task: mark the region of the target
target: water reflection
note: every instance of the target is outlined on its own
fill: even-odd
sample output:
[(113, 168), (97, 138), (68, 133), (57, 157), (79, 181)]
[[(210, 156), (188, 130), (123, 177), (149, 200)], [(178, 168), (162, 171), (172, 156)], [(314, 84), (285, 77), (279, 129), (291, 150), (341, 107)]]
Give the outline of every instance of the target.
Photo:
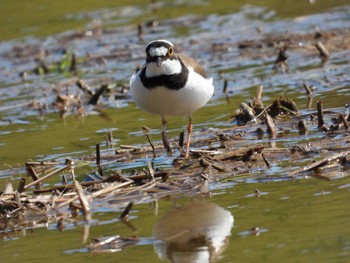
[(168, 212), (158, 220), (153, 229), (153, 235), (157, 240), (154, 244), (155, 251), (161, 259), (168, 259), (173, 262), (213, 262), (225, 249), (228, 245), (228, 236), (230, 235), (234, 220), (231, 213), (218, 205), (201, 200), (192, 202), (183, 206), (174, 208)]

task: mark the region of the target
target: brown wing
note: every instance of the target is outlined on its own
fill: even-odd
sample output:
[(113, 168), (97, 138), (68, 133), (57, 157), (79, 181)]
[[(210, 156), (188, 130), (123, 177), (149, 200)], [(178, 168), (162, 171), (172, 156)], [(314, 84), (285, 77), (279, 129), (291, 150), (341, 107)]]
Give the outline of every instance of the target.
[(201, 75), (205, 78), (207, 78), (207, 75), (203, 68), (200, 65), (200, 64), (193, 59), (189, 57), (181, 55), (178, 55), (178, 57), (185, 65), (193, 67), (195, 71)]

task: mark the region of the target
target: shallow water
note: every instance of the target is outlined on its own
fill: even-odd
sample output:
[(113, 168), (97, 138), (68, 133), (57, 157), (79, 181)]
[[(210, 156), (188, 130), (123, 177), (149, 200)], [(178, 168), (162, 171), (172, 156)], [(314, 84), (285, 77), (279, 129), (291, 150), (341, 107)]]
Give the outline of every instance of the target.
[[(282, 260), (286, 262), (308, 261), (328, 262), (332, 261), (341, 262), (346, 262), (349, 256), (349, 207), (348, 202), (343, 202), (348, 198), (350, 180), (346, 178), (330, 182), (312, 178), (291, 182), (251, 183), (238, 182), (227, 186), (223, 189), (212, 191), (213, 196), (207, 201), (226, 209), (234, 218), (234, 225), (228, 238), (226, 248), (217, 258), (221, 262), (249, 262), (258, 260), (265, 262), (277, 262)], [(137, 229), (137, 234), (140, 239), (136, 244), (121, 251), (113, 253), (91, 254), (82, 242), (83, 228), (81, 224), (68, 226), (63, 232), (59, 232), (54, 225), (49, 225), (47, 229), (35, 229), (33, 233), (29, 230), (18, 237), (1, 243), (1, 256), (2, 262), (17, 262), (22, 259), (28, 262), (43, 262), (47, 260), (62, 262), (69, 260), (76, 262), (82, 262), (89, 260), (95, 262), (161, 262), (154, 250), (152, 232), (154, 226), (161, 217), (175, 205), (182, 206), (191, 201), (187, 198), (175, 198), (167, 201), (163, 200), (159, 202), (159, 216), (154, 216), (154, 210), (148, 205), (138, 205), (131, 211), (130, 221)], [(94, 222), (90, 228), (90, 237), (106, 237), (115, 235), (132, 236), (136, 234), (117, 219), (120, 211), (99, 211), (94, 214), (93, 218)], [(258, 199), (254, 193), (257, 187), (262, 193)], [(255, 232), (250, 229), (259, 227), (259, 231)]]
[[(19, 178), (25, 175), (24, 163), (29, 160), (56, 160), (61, 162), (68, 156), (76, 160), (95, 152), (95, 143), (104, 143), (106, 131), (112, 130), (116, 147), (121, 144), (138, 144), (147, 142), (139, 127), (146, 125), (151, 128), (155, 140), (159, 139), (160, 121), (158, 117), (140, 111), (129, 99), (111, 100), (107, 97), (102, 98), (103, 115), (86, 107), (87, 116), (81, 118), (73, 111), (63, 121), (52, 104), (55, 100), (57, 89), (75, 94), (80, 94), (74, 83), (77, 77), (63, 67), (62, 73), (54, 69), (50, 74), (35, 75), (29, 72), (26, 83), (18, 75), (24, 71), (28, 72), (37, 66), (34, 57), (44, 49), (50, 52), (45, 58), (48, 64), (65, 61), (61, 45), (81, 58), (78, 77), (85, 80), (95, 89), (104, 82), (126, 84), (137, 63), (142, 64), (144, 43), (139, 43), (134, 23), (163, 18), (155, 32), (145, 28), (145, 42), (155, 38), (168, 38), (180, 46), (184, 52), (197, 58), (214, 78), (216, 90), (213, 100), (204, 108), (194, 114), (195, 132), (208, 127), (214, 129), (235, 125), (228, 120), (241, 103), (254, 97), (257, 85), (264, 85), (263, 101), (267, 104), (280, 95), (288, 96), (296, 102), (303, 115), (314, 111), (316, 100), (322, 100), (325, 108), (341, 107), (349, 101), (349, 50), (335, 51), (323, 67), (317, 54), (290, 50), (289, 55), (289, 73), (285, 74), (273, 69), (276, 52), (267, 57), (252, 53), (244, 54), (235, 44), (241, 40), (259, 40), (264, 35), (274, 35), (287, 31), (294, 34), (315, 32), (315, 27), (326, 30), (350, 27), (348, 2), (338, 1), (295, 2), (285, 5), (278, 1), (265, 1), (262, 7), (260, 1), (220, 1), (220, 4), (197, 1), (191, 9), (181, 1), (159, 3), (155, 12), (147, 2), (125, 7), (125, 3), (112, 1), (104, 6), (94, 3), (83, 7), (64, 0), (61, 7), (41, 1), (32, 2), (32, 6), (7, 6), (0, 11), (0, 24), (17, 21), (3, 31), (0, 46), (0, 188), (10, 181), (17, 187)], [(276, 262), (282, 260), (286, 262), (346, 262), (350, 252), (349, 224), (347, 219), (350, 213), (348, 202), (350, 180), (348, 176), (330, 182), (310, 177), (302, 177), (292, 181), (283, 174), (282, 165), (253, 172), (252, 176), (210, 185), (212, 197), (205, 199), (229, 212), (234, 218), (234, 224), (225, 242), (225, 249), (216, 255), (218, 262)], [(55, 224), (33, 230), (28, 229), (13, 237), (4, 238), (0, 243), (0, 262), (44, 262), (48, 260), (58, 262), (70, 261), (75, 262), (160, 262), (154, 248), (153, 229), (160, 217), (176, 205), (185, 205), (197, 197), (174, 197), (159, 201), (158, 217), (150, 204), (139, 203), (131, 210), (130, 221), (137, 229), (136, 233), (117, 219), (122, 210), (117, 207), (94, 207), (93, 222), (90, 227), (90, 236), (99, 238), (116, 235), (127, 237), (136, 236), (141, 239), (131, 246), (115, 253), (96, 254), (89, 252), (86, 246), (92, 240), (82, 243), (84, 226), (82, 222), (68, 224), (63, 232), (58, 231)], [(89, 33), (94, 20), (112, 30), (102, 36), (69, 38), (76, 28), (86, 28)], [(322, 138), (323, 134), (312, 129), (309, 136), (298, 136), (293, 129), (291, 135), (277, 140), (281, 147)], [(127, 171), (144, 167), (150, 158), (143, 158), (131, 163), (113, 163), (109, 168)], [(132, 53), (103, 61), (83, 62), (89, 52), (96, 57), (111, 53), (132, 49)], [(169, 136), (177, 136), (180, 126), (185, 127), (186, 121), (177, 117), (169, 118)], [(316, 86), (312, 108), (307, 110), (307, 98), (302, 86), (305, 83)], [(156, 167), (169, 167), (173, 161), (164, 154), (154, 160)], [(221, 90), (223, 85), (221, 71), (229, 82), (230, 104)], [(78, 170), (81, 179), (93, 169), (81, 161)], [(18, 58), (12, 47), (32, 47), (31, 52), (25, 54), (25, 48)], [(213, 51), (211, 46), (215, 44), (228, 44), (229, 49)], [(32, 18), (20, 14), (32, 12)], [(29, 34), (36, 37), (17, 39)], [(261, 193), (258, 199), (255, 193), (256, 188)], [(37, 103), (45, 108), (36, 107)], [(251, 231), (257, 227), (260, 231)]]

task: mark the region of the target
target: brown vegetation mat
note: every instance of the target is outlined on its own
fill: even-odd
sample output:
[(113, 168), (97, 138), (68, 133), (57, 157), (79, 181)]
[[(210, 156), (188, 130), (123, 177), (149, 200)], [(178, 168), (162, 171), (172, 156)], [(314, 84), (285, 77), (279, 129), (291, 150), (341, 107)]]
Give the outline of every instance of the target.
[[(318, 102), (318, 110), (305, 116), (301, 116), (294, 102), (283, 97), (276, 99), (270, 106), (263, 106), (258, 96), (248, 103), (242, 103), (240, 111), (233, 117), (244, 125), (215, 131), (204, 131), (197, 133), (192, 144), (192, 149), (189, 159), (182, 158), (181, 142), (175, 139), (169, 143), (176, 149), (172, 152), (176, 156), (170, 168), (155, 169), (151, 156), (166, 155), (161, 143), (154, 145), (138, 147), (134, 146), (123, 146), (112, 154), (108, 151), (101, 151), (98, 144), (96, 148), (96, 156), (88, 156), (76, 161), (67, 158), (65, 164), (53, 162), (27, 162), (26, 167), (28, 175), (34, 180), (28, 184), (23, 177), (15, 191), (10, 183), (0, 195), (0, 230), (3, 235), (8, 235), (26, 227), (43, 227), (49, 222), (56, 222), (60, 229), (64, 228), (64, 223), (79, 220), (80, 213), (86, 222), (90, 222), (92, 211), (98, 207), (113, 207), (120, 208), (129, 204), (121, 215), (124, 219), (134, 202), (140, 203), (151, 202), (171, 195), (182, 194), (210, 194), (209, 188), (215, 188), (215, 183), (225, 181), (243, 179), (258, 180), (293, 180), (307, 176), (315, 176), (329, 180), (349, 175), (350, 142), (349, 125), (349, 115), (346, 109), (323, 110), (321, 102)], [(148, 157), (149, 163), (140, 171), (124, 172), (109, 169), (109, 165), (116, 162), (120, 163), (133, 162), (138, 159)], [(80, 182), (76, 181), (75, 162), (85, 161), (96, 167), (95, 178)], [(62, 183), (56, 184), (48, 188), (41, 185), (49, 178), (58, 174), (62, 176)], [(284, 138), (288, 138), (287, 146), (281, 147), (279, 141)], [(307, 143), (302, 143), (302, 137), (309, 138)]]

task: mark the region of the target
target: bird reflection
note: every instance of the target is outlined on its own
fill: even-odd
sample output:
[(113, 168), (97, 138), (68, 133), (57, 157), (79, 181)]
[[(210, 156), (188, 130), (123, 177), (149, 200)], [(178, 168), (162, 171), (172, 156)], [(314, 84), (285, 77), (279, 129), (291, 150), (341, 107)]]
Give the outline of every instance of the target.
[(156, 240), (154, 244), (154, 248), (156, 252), (161, 259), (168, 259), (173, 262), (214, 262), (217, 257), (223, 252), (228, 245), (228, 236), (230, 235), (234, 220), (231, 213), (218, 205), (202, 200), (192, 202), (184, 206), (174, 208), (166, 213), (163, 217), (158, 220), (153, 229), (153, 234)]

